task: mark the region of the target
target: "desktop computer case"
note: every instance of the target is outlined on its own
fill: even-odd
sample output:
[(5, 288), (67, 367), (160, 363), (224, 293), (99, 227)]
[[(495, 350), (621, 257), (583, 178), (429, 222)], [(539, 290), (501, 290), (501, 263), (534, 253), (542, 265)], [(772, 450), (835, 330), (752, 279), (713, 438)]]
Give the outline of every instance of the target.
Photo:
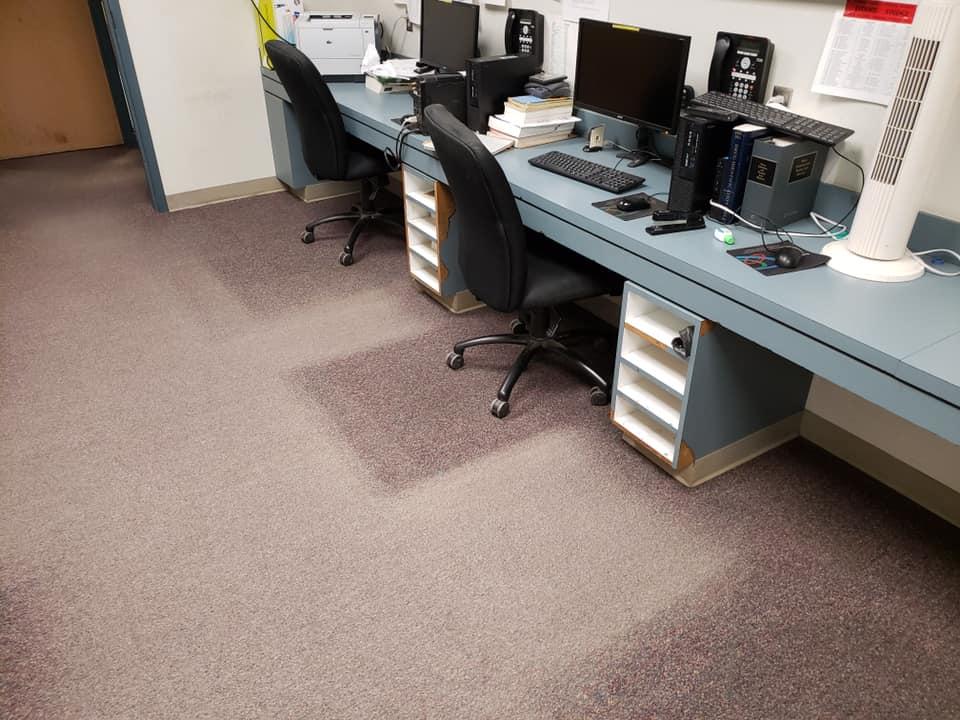
[(463, 123), (467, 123), (466, 90), (464, 77), (458, 73), (438, 73), (433, 75), (428, 75), (418, 78), (412, 95), (413, 99), (414, 113), (417, 117), (420, 128), (424, 128), (423, 110), (433, 104), (438, 104), (444, 107), (455, 117)]
[(718, 160), (727, 153), (733, 124), (684, 113), (681, 117), (677, 138), (675, 159), (668, 202), (668, 209), (684, 213), (705, 212), (709, 207), (709, 201), (712, 195)]
[(467, 124), (473, 131), (486, 132), (488, 128), (488, 117), (504, 112), (504, 102), (509, 97), (524, 94), (524, 87), (528, 78), (539, 71), (540, 63), (536, 56), (518, 55), (504, 55), (491, 57), (468, 59), (466, 71), (467, 85)]

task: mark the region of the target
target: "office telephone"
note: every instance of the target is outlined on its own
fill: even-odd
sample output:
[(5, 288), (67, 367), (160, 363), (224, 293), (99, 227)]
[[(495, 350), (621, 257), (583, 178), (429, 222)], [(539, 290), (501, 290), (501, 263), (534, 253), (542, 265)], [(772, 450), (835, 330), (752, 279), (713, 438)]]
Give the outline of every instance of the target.
[(743, 99), (762, 103), (764, 99), (774, 47), (773, 43), (767, 38), (720, 32), (717, 36), (709, 77), (708, 89), (728, 94)]
[(544, 55), (544, 28), (545, 20), (542, 14), (533, 10), (511, 9), (508, 13), (505, 25), (505, 50), (506, 54), (528, 55), (535, 56), (538, 63), (542, 64)]

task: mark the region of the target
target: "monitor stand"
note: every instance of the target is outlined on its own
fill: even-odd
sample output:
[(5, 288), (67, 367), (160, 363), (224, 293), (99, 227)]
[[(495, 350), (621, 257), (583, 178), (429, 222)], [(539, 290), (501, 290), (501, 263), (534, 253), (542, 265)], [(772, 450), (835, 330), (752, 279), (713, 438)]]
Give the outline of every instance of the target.
[(418, 74), (424, 74), (435, 71), (439, 72), (441, 68), (437, 66), (431, 64), (418, 61), (416, 64), (416, 68), (415, 72)]
[(636, 150), (619, 152), (616, 158), (628, 160), (628, 167), (633, 168), (641, 166), (651, 161), (658, 162), (669, 167), (670, 163), (663, 158), (657, 150), (653, 142), (653, 134), (648, 128), (638, 127), (636, 137), (638, 147)]

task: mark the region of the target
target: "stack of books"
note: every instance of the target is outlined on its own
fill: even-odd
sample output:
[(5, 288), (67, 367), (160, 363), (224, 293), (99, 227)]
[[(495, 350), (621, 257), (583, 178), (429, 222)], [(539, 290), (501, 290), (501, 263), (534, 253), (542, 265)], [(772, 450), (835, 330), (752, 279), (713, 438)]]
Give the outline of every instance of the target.
[(522, 148), (555, 142), (569, 138), (579, 118), (572, 116), (573, 104), (572, 97), (543, 99), (532, 96), (520, 96), (507, 99), (503, 115), (493, 115), (489, 120), (488, 135), (513, 141), (516, 148)]
[(382, 77), (371, 74), (367, 74), (365, 80), (367, 89), (379, 94), (390, 93), (410, 92), (414, 89), (415, 81), (401, 78)]
[[(719, 159), (714, 183), (713, 196), (715, 200), (725, 207), (738, 212), (742, 204), (754, 141), (769, 134), (769, 130), (765, 127), (748, 123), (744, 123), (734, 127), (727, 155)], [(729, 224), (735, 222), (734, 216), (718, 208), (712, 208), (709, 215), (720, 222)]]

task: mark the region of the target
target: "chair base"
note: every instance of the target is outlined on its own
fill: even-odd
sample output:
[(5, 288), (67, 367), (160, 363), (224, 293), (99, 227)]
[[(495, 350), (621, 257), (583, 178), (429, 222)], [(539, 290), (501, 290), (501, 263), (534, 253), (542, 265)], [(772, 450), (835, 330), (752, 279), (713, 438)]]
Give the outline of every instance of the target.
[(565, 365), (592, 386), (590, 393), (591, 404), (601, 406), (609, 404), (611, 383), (609, 379), (601, 375), (568, 344), (572, 341), (598, 337), (608, 337), (608, 332), (587, 330), (575, 330), (564, 333), (558, 332), (559, 320), (547, 329), (545, 320), (549, 319), (549, 310), (532, 312), (527, 318), (516, 320), (512, 323), (513, 333), (479, 337), (458, 343), (447, 357), (446, 362), (451, 369), (458, 370), (464, 366), (464, 352), (469, 348), (490, 345), (517, 345), (523, 348), (511, 367), (491, 405), (491, 414), (502, 419), (510, 413), (509, 401), (516, 384), (535, 356), (544, 352), (561, 360)]
[(376, 208), (375, 201), (378, 193), (387, 183), (387, 177), (361, 180), (361, 201), (359, 205), (351, 207), (351, 211), (326, 217), (307, 224), (300, 238), (304, 244), (312, 244), (316, 239), (314, 232), (315, 228), (328, 223), (342, 221), (353, 221), (354, 223), (345, 246), (339, 257), (339, 263), (344, 267), (352, 265), (355, 245), (362, 232), (373, 222), (382, 222), (403, 229), (402, 211), (384, 210)]

